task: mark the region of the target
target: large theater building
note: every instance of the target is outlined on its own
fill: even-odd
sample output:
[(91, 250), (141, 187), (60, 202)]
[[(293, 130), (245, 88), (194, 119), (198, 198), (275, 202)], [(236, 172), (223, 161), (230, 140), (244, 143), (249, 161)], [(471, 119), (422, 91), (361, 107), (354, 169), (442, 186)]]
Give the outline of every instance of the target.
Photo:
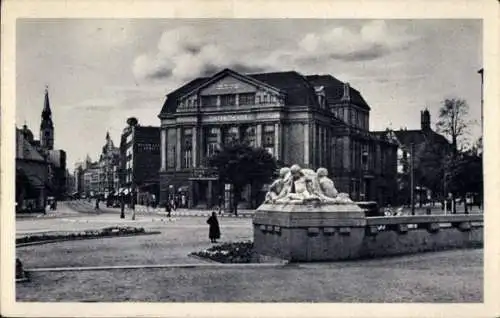
[[(391, 203), (396, 192), (397, 145), (391, 140), (384, 139), (369, 132), (369, 114), (370, 108), (357, 90), (329, 75), (304, 76), (294, 71), (257, 74), (242, 74), (226, 69), (210, 77), (196, 79), (168, 94), (159, 116), (161, 123), (160, 201), (164, 202), (170, 195), (181, 193), (187, 196), (190, 207), (209, 207), (218, 204), (218, 200), (224, 193), (224, 186), (218, 182), (217, 176), (207, 165), (207, 158), (219, 147), (232, 139), (247, 139), (253, 146), (265, 148), (286, 165), (296, 164), (314, 169), (326, 167), (340, 192), (348, 192), (355, 201), (377, 201), (382, 205)], [(248, 201), (250, 189), (244, 195)]]

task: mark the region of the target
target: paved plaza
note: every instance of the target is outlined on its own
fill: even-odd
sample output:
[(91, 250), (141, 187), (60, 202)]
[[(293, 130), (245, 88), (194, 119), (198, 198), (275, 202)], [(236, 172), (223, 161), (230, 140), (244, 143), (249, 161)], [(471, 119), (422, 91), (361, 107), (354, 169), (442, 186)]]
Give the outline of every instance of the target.
[[(153, 213), (138, 213), (135, 221), (128, 212), (124, 220), (115, 213), (89, 214), (76, 212), (63, 203), (59, 208), (60, 217), (45, 217), (17, 219), (17, 236), (39, 233), (94, 229), (115, 225), (136, 226), (161, 233), (154, 235), (72, 241), (22, 247), (17, 249), (17, 255), (23, 262), (27, 270), (38, 270), (29, 273), (32, 281), (18, 284), (16, 290), (18, 301), (223, 301), (249, 301), (284, 302), (288, 301), (343, 302), (482, 302), (483, 263), (482, 249), (449, 251), (371, 260), (324, 263), (293, 264), (285, 266), (225, 266), (203, 267), (210, 263), (187, 255), (191, 252), (211, 247), (205, 217), (187, 216), (167, 217)], [(220, 217), (222, 237), (221, 242), (252, 240), (252, 218)], [(135, 265), (171, 265), (166, 268), (151, 268), (69, 271), (53, 271), (49, 269), (65, 267), (130, 266)]]

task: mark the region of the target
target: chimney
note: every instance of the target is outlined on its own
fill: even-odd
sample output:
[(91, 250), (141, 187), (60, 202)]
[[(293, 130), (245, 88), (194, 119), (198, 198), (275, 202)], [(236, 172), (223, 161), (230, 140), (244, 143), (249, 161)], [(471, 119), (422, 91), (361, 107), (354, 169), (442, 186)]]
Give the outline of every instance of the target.
[(347, 81), (343, 86), (343, 95), (341, 99), (341, 101), (349, 101), (351, 100), (350, 95), (350, 85)]

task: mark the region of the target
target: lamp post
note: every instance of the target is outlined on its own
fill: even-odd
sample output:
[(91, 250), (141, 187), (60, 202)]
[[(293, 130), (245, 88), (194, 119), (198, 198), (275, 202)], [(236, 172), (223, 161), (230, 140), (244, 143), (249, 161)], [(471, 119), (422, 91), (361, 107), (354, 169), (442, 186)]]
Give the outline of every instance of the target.
[(479, 75), (480, 73), (481, 83), (481, 102), (481, 129), (483, 129), (483, 115), (484, 97), (484, 70), (482, 67), (478, 72)]
[(415, 144), (411, 143), (410, 148), (410, 185), (411, 193), (410, 191), (411, 210), (411, 214), (415, 216), (414, 192), (415, 188), (414, 181), (414, 145)]

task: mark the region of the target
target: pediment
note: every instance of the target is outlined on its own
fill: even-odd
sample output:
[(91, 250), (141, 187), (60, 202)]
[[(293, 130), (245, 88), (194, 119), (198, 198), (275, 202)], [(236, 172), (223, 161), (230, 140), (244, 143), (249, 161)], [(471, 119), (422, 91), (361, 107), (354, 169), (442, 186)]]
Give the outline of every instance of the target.
[(248, 93), (253, 93), (258, 90), (258, 86), (244, 81), (235, 77), (230, 75), (225, 76), (204, 88), (200, 92), (200, 96), (213, 95), (233, 94)]

